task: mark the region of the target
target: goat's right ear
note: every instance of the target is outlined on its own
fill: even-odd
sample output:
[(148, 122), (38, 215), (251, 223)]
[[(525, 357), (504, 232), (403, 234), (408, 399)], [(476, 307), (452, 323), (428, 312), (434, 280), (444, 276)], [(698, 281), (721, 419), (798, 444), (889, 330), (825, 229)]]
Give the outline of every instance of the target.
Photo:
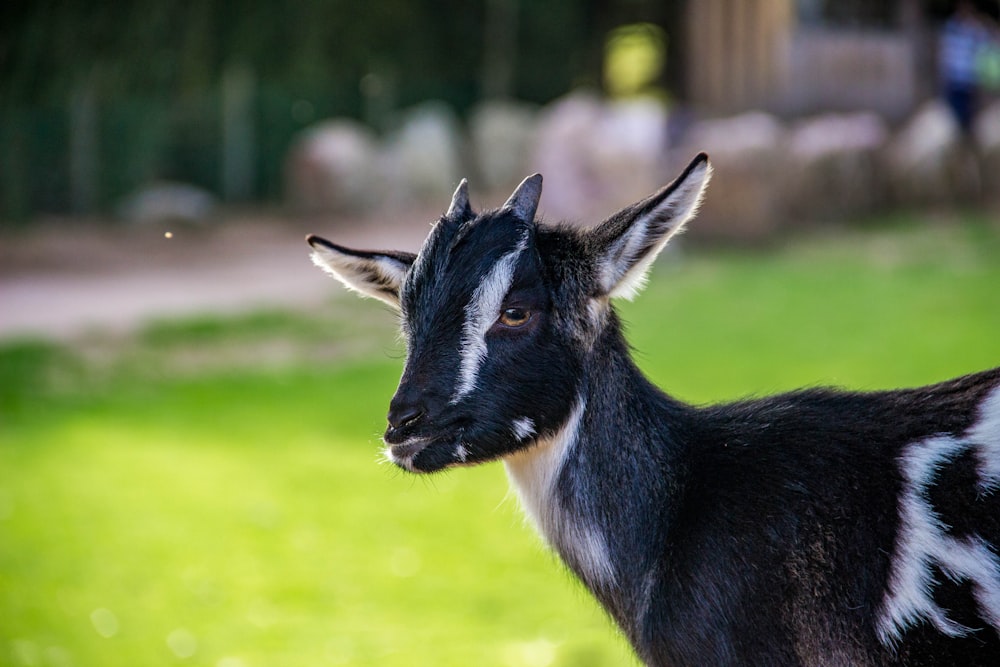
[(603, 295), (631, 298), (643, 287), (647, 271), (656, 257), (674, 235), (681, 231), (686, 223), (697, 211), (712, 171), (706, 154), (702, 153), (695, 157), (678, 178), (655, 194), (618, 212), (589, 232), (599, 289)]
[(316, 265), (336, 278), (348, 288), (363, 295), (376, 298), (399, 310), (400, 306), (400, 291), (407, 272), (417, 256), (411, 253), (388, 251), (362, 251), (349, 249), (335, 244), (315, 235), (310, 235), (305, 239), (313, 249), (311, 259)]

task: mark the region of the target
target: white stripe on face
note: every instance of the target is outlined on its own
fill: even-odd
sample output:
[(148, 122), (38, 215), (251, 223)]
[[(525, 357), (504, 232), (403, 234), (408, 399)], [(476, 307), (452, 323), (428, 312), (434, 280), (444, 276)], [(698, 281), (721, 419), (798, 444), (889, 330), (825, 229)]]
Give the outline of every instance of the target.
[(479, 370), (488, 353), (485, 336), (497, 318), (504, 299), (510, 289), (518, 259), (527, 245), (527, 233), (525, 233), (514, 250), (506, 254), (499, 259), (473, 293), (472, 297), (465, 309), (465, 319), (460, 350), (461, 356), (458, 385), (450, 403), (455, 404), (475, 389)]

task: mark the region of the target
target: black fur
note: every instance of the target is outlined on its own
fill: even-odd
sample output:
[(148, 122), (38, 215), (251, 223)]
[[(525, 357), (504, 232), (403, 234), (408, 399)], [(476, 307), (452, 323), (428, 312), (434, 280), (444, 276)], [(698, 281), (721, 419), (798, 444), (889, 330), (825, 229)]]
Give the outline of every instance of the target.
[[(622, 627), (643, 660), (652, 665), (799, 664), (917, 664), (936, 655), (964, 655), (963, 661), (944, 664), (998, 664), (997, 630), (981, 619), (969, 626), (982, 629), (967, 640), (954, 640), (919, 629), (905, 637), (898, 651), (880, 644), (875, 632), (875, 616), (883, 598), (898, 522), (896, 501), (901, 483), (895, 462), (905, 444), (946, 433), (960, 436), (976, 419), (976, 407), (988, 390), (1000, 385), (1000, 369), (921, 389), (865, 394), (815, 390), (703, 409), (682, 405), (651, 387), (627, 360), (625, 342), (612, 339), (599, 346), (613, 352), (585, 370), (586, 378), (628, 377), (609, 393), (608, 383), (595, 381), (582, 438), (560, 477), (561, 503), (578, 511), (585, 504), (603, 508), (614, 563), (626, 585), (594, 592)], [(974, 530), (992, 544), (998, 544), (1000, 514), (986, 515)], [(966, 595), (947, 609), (954, 620), (977, 613)], [(645, 578), (655, 572), (653, 604), (643, 613)], [(945, 577), (938, 590), (950, 587)]]
[[(963, 444), (935, 465), (918, 490), (949, 537), (988, 544), (995, 557), (1000, 539), (1000, 490), (983, 482), (984, 458), (999, 456), (1000, 442), (965, 442), (971, 429), (983, 419), (984, 401), (1000, 384), (1000, 368), (924, 388), (866, 394), (817, 389), (699, 409), (674, 400), (649, 383), (632, 361), (609, 295), (637, 267), (642, 268), (692, 213), (708, 173), (707, 159), (700, 155), (674, 184), (589, 231), (539, 225), (522, 213), (533, 212), (541, 179), (526, 179), (512, 207), (477, 215), (465, 204), (438, 223), (418, 256), (386, 255), (412, 265), (403, 284), (384, 286), (397, 290), (409, 352), (393, 403), (385, 439), (394, 460), (415, 473), (521, 455), (552, 445), (580, 404), (578, 435), (569, 446), (542, 510), (559, 524), (545, 535), (616, 621), (643, 661), (650, 665), (1000, 665), (1000, 621), (987, 617), (977, 598), (979, 583), (930, 561), (927, 593), (946, 618), (968, 629), (951, 638), (920, 616), (885, 632), (885, 606), (906, 534), (901, 516), (907, 485), (906, 456), (935, 438)], [(525, 324), (508, 328), (499, 319), (486, 330), (474, 390), (456, 394), (460, 366), (468, 348), (466, 325), (477, 290), (503, 256), (517, 259), (497, 317), (509, 307), (532, 314)], [(511, 424), (530, 419), (531, 437), (520, 436)], [(598, 536), (591, 552), (579, 542), (588, 529)], [(606, 558), (609, 574), (591, 562)], [(464, 203), (464, 183), (454, 201)]]

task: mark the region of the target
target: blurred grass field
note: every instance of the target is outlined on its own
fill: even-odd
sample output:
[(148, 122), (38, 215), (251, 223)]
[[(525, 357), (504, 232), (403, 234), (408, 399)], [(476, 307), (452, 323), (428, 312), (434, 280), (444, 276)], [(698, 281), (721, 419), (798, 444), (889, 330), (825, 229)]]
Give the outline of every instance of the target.
[[(36, 666), (201, 665), (216, 667), (355, 665), (597, 666), (637, 664), (605, 616), (524, 523), (498, 463), (419, 479), (378, 463), (383, 417), (400, 372), (403, 350), (394, 332), (395, 318), (376, 303), (338, 296), (322, 314), (261, 313), (238, 318), (162, 323), (125, 340), (90, 336), (69, 347), (27, 340), (0, 345), (0, 665)], [(885, 221), (875, 230), (816, 236), (753, 252), (717, 249), (668, 254), (660, 260), (643, 295), (620, 306), (640, 365), (668, 392), (697, 404), (821, 383), (871, 389), (928, 383), (1000, 364), (1000, 227), (991, 221), (971, 219), (943, 224), (909, 220)]]

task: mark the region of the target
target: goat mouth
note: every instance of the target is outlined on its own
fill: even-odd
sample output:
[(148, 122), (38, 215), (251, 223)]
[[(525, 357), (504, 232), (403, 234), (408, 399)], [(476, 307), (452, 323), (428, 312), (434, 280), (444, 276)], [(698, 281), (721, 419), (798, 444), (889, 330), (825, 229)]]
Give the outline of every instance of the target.
[(438, 439), (427, 437), (412, 437), (399, 444), (386, 443), (388, 459), (394, 464), (412, 473), (432, 473), (450, 467), (464, 465), (469, 454), (467, 447), (462, 443), (461, 438), (450, 438)]
[(431, 443), (430, 438), (414, 437), (397, 444), (388, 444), (387, 451), (389, 459), (395, 464), (414, 473), (413, 459)]

